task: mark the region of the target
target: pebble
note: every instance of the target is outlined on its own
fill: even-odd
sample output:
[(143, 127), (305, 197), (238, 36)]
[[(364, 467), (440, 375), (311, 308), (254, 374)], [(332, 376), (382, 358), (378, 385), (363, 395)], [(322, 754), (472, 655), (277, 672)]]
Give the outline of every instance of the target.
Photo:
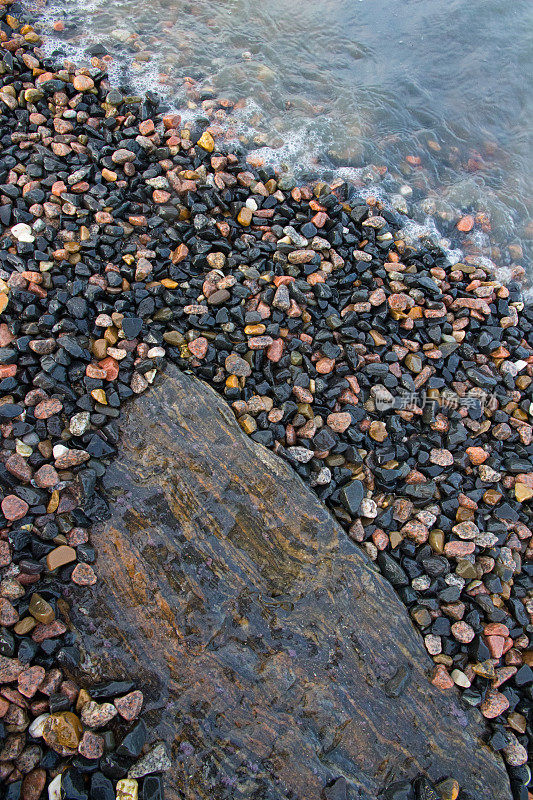
[(100, 705), (94, 701), (90, 701), (84, 705), (81, 711), (81, 719), (83, 724), (91, 728), (98, 728), (103, 727), (115, 717), (117, 713), (115, 706), (110, 703), (105, 702)]
[(140, 778), (148, 774), (163, 772), (170, 770), (172, 766), (172, 763), (164, 743), (160, 743), (154, 747), (151, 751), (144, 756), (128, 771), (128, 778)]
[(480, 710), (484, 717), (491, 719), (498, 717), (501, 714), (509, 707), (509, 701), (505, 695), (495, 690), (489, 689), (486, 693), (484, 698), (480, 706)]
[(53, 550), (47, 555), (46, 560), (47, 568), (51, 571), (53, 571), (76, 560), (77, 557), (75, 549), (67, 545), (61, 545)]
[(11, 522), (16, 521), (25, 517), (29, 509), (28, 503), (15, 495), (7, 495), (2, 501), (1, 506), (2, 512), (7, 520)]
[(336, 412), (328, 415), (327, 420), (328, 425), (334, 432), (343, 433), (349, 428), (352, 423), (351, 415), (347, 412)]
[(143, 702), (143, 695), (141, 691), (136, 690), (120, 698), (114, 699), (114, 704), (118, 712), (122, 718), (130, 722), (134, 720), (139, 716)]
[(116, 787), (116, 800), (138, 800), (138, 784), (137, 780), (130, 778), (123, 778), (118, 781)]
[(96, 760), (101, 758), (104, 752), (104, 738), (90, 731), (85, 731), (78, 745), (78, 751), (84, 758)]
[(231, 354), (225, 358), (225, 368), (228, 373), (241, 377), (248, 377), (252, 371), (250, 364), (246, 360), (235, 354)]
[(362, 482), (358, 480), (354, 480), (341, 490), (340, 498), (347, 511), (354, 515), (358, 514), (364, 495), (364, 488)]
[(82, 726), (78, 717), (71, 712), (64, 712), (57, 714), (53, 714), (48, 717), (45, 722), (42, 729), (42, 734), (43, 738), (48, 745), (57, 752), (63, 754), (64, 750), (76, 750), (82, 735)]

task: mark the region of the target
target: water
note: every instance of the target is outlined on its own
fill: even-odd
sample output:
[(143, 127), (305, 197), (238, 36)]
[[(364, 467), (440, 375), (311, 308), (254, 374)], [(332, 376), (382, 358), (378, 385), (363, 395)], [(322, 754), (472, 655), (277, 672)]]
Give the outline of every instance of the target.
[[(213, 104), (211, 98), (228, 98), (238, 109), (219, 109), (213, 118), (226, 130), (226, 135), (260, 151), (263, 156), (298, 173), (313, 171), (327, 175), (332, 168), (346, 167), (339, 173), (364, 183), (382, 177), (384, 170), (367, 173), (357, 169), (370, 164), (387, 168), (387, 175), (415, 190), (407, 196), (409, 211), (422, 222), (427, 211), (437, 212), (442, 231), (447, 234), (457, 218), (452, 208), (489, 213), (492, 241), (480, 230), (469, 239), (470, 250), (494, 258), (498, 264), (525, 264), (533, 232), (531, 195), (532, 51), (533, 14), (531, 0), (449, 0), (296, 0), (239, 0), (188, 2), (173, 0), (65, 0), (59, 5), (48, 4), (38, 15), (48, 35), (47, 50), (79, 58), (90, 42), (103, 42), (113, 55), (111, 70), (117, 83), (140, 89), (156, 89), (178, 107), (202, 116)], [(52, 26), (61, 19), (65, 29), (57, 33)]]

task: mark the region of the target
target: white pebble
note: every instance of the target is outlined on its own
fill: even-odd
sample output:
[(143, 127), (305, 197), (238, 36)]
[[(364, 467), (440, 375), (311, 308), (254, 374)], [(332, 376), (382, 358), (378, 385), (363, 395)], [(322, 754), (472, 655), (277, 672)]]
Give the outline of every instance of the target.
[(11, 233), (18, 241), (32, 243), (35, 239), (32, 233), (30, 226), (24, 223), (19, 223), (11, 228)]
[(76, 414), (72, 417), (70, 421), (69, 426), (70, 433), (77, 436), (81, 436), (89, 428), (90, 424), (90, 412), (84, 411)]
[(245, 203), (246, 207), (253, 211), (256, 211), (258, 207), (256, 201), (252, 198), (248, 198)]
[(56, 444), (53, 448), (53, 453), (54, 459), (56, 459), (63, 455), (64, 455), (68, 452), (68, 448), (64, 445), (60, 444)]
[(161, 347), (152, 347), (148, 352), (147, 355), (148, 358), (163, 357), (165, 356), (165, 350)]
[(372, 561), (376, 561), (378, 554), (378, 550), (373, 542), (367, 541), (363, 545), (369, 557)]
[(52, 780), (48, 786), (48, 796), (49, 800), (61, 800), (61, 779), (63, 775), (59, 774)]
[(373, 519), (377, 516), (378, 511), (376, 502), (370, 498), (364, 498), (361, 503), (360, 510), (360, 516)]
[(455, 684), (464, 688), (468, 688), (471, 686), (471, 682), (465, 674), (465, 673), (458, 669), (454, 669), (451, 673), (451, 677)]
[(45, 713), (36, 717), (31, 724), (28, 730), (31, 737), (38, 738), (43, 735), (44, 726), (47, 720), (50, 716), (50, 713)]

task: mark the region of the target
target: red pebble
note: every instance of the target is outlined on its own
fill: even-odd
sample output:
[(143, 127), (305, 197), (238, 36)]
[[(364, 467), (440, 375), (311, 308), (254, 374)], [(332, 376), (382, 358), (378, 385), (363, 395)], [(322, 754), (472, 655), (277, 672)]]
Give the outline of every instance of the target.
[(203, 359), (207, 353), (208, 345), (208, 341), (203, 337), (199, 337), (193, 341), (189, 343), (188, 348), (191, 353), (198, 359)]
[(3, 500), (1, 504), (2, 511), (5, 517), (9, 521), (15, 521), (24, 517), (29, 509), (29, 505), (23, 500), (15, 495), (8, 495)]

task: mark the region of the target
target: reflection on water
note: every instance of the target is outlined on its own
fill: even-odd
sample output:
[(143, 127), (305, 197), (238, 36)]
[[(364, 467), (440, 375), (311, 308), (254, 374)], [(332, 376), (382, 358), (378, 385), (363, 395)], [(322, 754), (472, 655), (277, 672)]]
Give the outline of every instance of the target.
[[(242, 106), (228, 127), (251, 146), (286, 144), (275, 156), (296, 166), (382, 164), (414, 186), (415, 194), (435, 190), (459, 206), (490, 211), (498, 239), (523, 244), (533, 232), (527, 225), (531, 215), (528, 150), (531, 121), (531, 3), (527, 0), (510, 3), (505, 0), (353, 0), (265, 0), (261, 4), (250, 0), (187, 2), (180, 0), (96, 0), (88, 4), (79, 0), (65, 0), (59, 6), (47, 5), (47, 28), (55, 37), (49, 49), (59, 46), (68, 55), (67, 42), (84, 48), (92, 41), (104, 42), (115, 56), (115, 74), (119, 83), (129, 77), (137, 88), (158, 88), (176, 104), (200, 111), (213, 96), (228, 98)], [(64, 21), (64, 31), (53, 32), (53, 22)], [(223, 108), (214, 116), (224, 124), (227, 120)]]

